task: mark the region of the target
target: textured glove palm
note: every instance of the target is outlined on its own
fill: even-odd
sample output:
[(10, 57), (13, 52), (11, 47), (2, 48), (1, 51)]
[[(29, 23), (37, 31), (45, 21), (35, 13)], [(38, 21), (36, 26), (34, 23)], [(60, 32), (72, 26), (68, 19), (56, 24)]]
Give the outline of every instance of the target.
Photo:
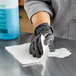
[(44, 24), (40, 24), (35, 30), (35, 36), (36, 36), (33, 41), (32, 41), (29, 49), (31, 50), (29, 50), (30, 54), (31, 54), (35, 57), (36, 57), (40, 58), (43, 54), (43, 51), (41, 41), (41, 35), (44, 35), (45, 38), (44, 43), (46, 45), (51, 45), (52, 44), (54, 39), (53, 32), (52, 28), (50, 27), (48, 23), (42, 23)]

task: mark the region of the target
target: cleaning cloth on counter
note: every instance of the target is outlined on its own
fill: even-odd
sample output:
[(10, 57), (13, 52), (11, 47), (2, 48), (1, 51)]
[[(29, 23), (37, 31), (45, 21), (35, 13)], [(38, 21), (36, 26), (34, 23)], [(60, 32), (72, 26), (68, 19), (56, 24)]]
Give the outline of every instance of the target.
[(49, 47), (44, 45), (43, 40), (44, 42), (44, 38), (45, 39), (43, 35), (42, 34), (41, 39), (43, 50), (43, 54), (41, 58), (36, 58), (31, 55), (30, 55), (29, 51), (29, 47), (31, 43), (27, 43), (20, 45), (9, 46), (5, 47), (6, 50), (12, 55), (13, 55), (14, 58), (18, 60), (21, 64), (25, 64), (28, 65), (36, 63), (42, 63), (47, 57), (51, 57), (64, 58), (71, 55), (71, 52), (65, 48), (55, 49), (55, 51), (54, 52), (50, 52), (49, 49)]
[(21, 64), (25, 64), (29, 65), (27, 64), (37, 63), (41, 63), (41, 60), (43, 62), (46, 58), (48, 54), (49, 48), (48, 50), (48, 46), (46, 46), (43, 44), (44, 38), (43, 34), (41, 37), (41, 40), (43, 48), (43, 54), (41, 58), (36, 58), (31, 55), (30, 56), (29, 49), (30, 43), (26, 43), (21, 45), (9, 46), (4, 48), (9, 52), (9, 53), (13, 55), (14, 58), (18, 60)]

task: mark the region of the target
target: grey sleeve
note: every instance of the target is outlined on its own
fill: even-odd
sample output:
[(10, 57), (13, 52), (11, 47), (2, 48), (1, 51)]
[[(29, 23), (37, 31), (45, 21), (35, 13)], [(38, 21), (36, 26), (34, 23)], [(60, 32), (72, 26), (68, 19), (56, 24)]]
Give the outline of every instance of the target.
[(24, 3), (24, 7), (28, 16), (30, 21), (31, 21), (31, 17), (36, 13), (40, 11), (44, 11), (48, 12), (51, 16), (52, 18), (53, 14), (53, 13), (50, 6), (43, 1), (33, 0), (25, 0)]

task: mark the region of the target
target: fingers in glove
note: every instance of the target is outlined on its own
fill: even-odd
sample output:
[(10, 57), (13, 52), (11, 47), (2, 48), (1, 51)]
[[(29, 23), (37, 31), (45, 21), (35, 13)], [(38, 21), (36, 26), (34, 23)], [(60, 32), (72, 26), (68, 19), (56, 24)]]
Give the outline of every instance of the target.
[(36, 57), (39, 58), (41, 57), (41, 51), (40, 53), (41, 48), (39, 48), (40, 43), (39, 45), (39, 39), (41, 39), (40, 36), (41, 35), (37, 36), (36, 44), (35, 48), (36, 47), (35, 49), (36, 53)]
[(39, 37), (38, 40), (38, 48), (41, 56), (42, 54), (43, 56), (43, 50), (41, 41), (41, 37)]
[(32, 53), (33, 57), (35, 57), (40, 58), (43, 53), (43, 51), (41, 41), (41, 36), (40, 35), (36, 37), (33, 41), (30, 46), (29, 52), (30, 52), (31, 55)]
[(54, 43), (50, 44), (49, 43), (49, 48), (50, 52), (54, 52), (55, 51), (54, 47)]
[(35, 58), (36, 56), (34, 47), (34, 43), (36, 42), (33, 41), (30, 46), (29, 53), (30, 51), (30, 55), (31, 53)]
[(33, 57), (39, 57), (36, 55), (40, 55), (38, 53), (38, 47), (36, 46), (38, 46), (37, 42), (38, 44), (37, 38), (38, 40), (37, 36), (34, 41), (34, 47), (33, 45), (34, 49), (34, 54), (35, 56)]
[(30, 55), (31, 53), (33, 57), (38, 57), (39, 58), (41, 56), (38, 48), (38, 42), (39, 38), (38, 40), (39, 36), (37, 36), (32, 42), (30, 46), (30, 51), (29, 49)]

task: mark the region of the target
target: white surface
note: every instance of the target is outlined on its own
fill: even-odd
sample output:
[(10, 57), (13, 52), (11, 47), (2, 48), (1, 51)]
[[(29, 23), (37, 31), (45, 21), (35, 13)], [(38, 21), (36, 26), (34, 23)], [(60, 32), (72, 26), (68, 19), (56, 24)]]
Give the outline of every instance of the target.
[(41, 64), (45, 63), (47, 57), (51, 57), (64, 58), (71, 55), (71, 52), (65, 48), (55, 49), (55, 51), (53, 52), (49, 52), (49, 50), (48, 46), (46, 46), (43, 44), (44, 38), (42, 35), (41, 38), (43, 49), (43, 56), (40, 58), (36, 58), (29, 54), (29, 49), (30, 43), (22, 44), (23, 45), (18, 45), (6, 47), (4, 48), (17, 59), (21, 64), (25, 64), (29, 65), (33, 63), (43, 63)]

